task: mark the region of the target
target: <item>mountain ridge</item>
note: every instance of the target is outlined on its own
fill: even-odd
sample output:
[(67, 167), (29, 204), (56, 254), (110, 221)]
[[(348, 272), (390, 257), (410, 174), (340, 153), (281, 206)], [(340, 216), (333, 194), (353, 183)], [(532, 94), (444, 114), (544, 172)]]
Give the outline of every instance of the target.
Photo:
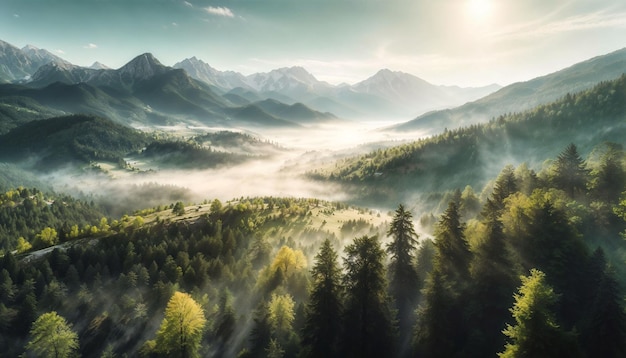
[(613, 80), (626, 72), (626, 48), (595, 57), (552, 73), (523, 82), (519, 82), (506, 86), (487, 96), (453, 109), (432, 112), (424, 114), (410, 121), (388, 128), (395, 131), (420, 131), (432, 134), (443, 130), (487, 121), (496, 116), (506, 113), (523, 111), (532, 107), (553, 101), (569, 93), (573, 93), (590, 88), (602, 81)]

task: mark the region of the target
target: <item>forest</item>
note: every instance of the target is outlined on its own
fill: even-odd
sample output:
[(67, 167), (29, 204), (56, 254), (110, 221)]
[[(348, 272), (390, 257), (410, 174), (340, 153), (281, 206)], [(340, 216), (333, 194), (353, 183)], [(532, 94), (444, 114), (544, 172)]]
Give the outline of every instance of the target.
[(603, 82), (586, 91), (566, 95), (557, 101), (518, 113), (503, 114), (486, 123), (446, 130), (442, 133), (405, 144), (376, 150), (366, 154), (350, 157), (309, 171), (309, 176), (318, 180), (351, 184), (368, 205), (367, 198), (373, 197), (379, 201), (401, 201), (404, 196), (420, 191), (441, 191), (468, 185), (481, 187), (505, 165), (526, 163), (534, 167), (540, 167), (547, 158), (554, 157), (570, 142), (576, 142), (581, 153), (589, 153), (598, 143), (607, 142), (622, 143), (626, 130), (623, 119), (626, 114), (626, 74), (615, 80)]
[(399, 203), (393, 212), (383, 213), (315, 199), (275, 198), (239, 198), (225, 203), (212, 199), (198, 204), (175, 202), (113, 218), (95, 204), (35, 189), (15, 188), (0, 196), (2, 255), (0, 259), (0, 350), (5, 356), (106, 357), (321, 357), (487, 357), (621, 357), (626, 355), (626, 318), (624, 312), (626, 206), (626, 155), (621, 145), (608, 142), (594, 148), (584, 160), (575, 144), (569, 144), (537, 171), (527, 164), (507, 165), (483, 187), (452, 190), (441, 196), (441, 210), (428, 212)]

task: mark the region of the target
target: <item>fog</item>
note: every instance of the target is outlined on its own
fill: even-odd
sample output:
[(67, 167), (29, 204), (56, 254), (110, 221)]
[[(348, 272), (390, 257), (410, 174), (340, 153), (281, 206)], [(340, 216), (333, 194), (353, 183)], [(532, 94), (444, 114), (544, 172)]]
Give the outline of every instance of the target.
[[(74, 169), (58, 170), (45, 176), (45, 181), (52, 184), (55, 191), (84, 195), (102, 203), (116, 214), (178, 201), (191, 202), (216, 199), (225, 201), (241, 197), (259, 197), (263, 196), (320, 198), (324, 200), (350, 202), (350, 197), (341, 186), (325, 182), (308, 180), (304, 173), (324, 165), (331, 165), (339, 159), (358, 154), (364, 154), (376, 149), (401, 144), (406, 141), (419, 139), (419, 133), (390, 134), (380, 130), (383, 122), (346, 122), (339, 124), (313, 126), (287, 130), (264, 129), (238, 130), (261, 140), (270, 142), (281, 149), (271, 152), (248, 153), (251, 158), (242, 164), (202, 170), (198, 169), (188, 170), (161, 168), (156, 164), (130, 158), (126, 159), (140, 171), (123, 170), (104, 163), (97, 163), (103, 168), (101, 172), (86, 171), (78, 172)], [(218, 128), (172, 126), (155, 128), (140, 128), (145, 131), (156, 130), (174, 138), (184, 139), (226, 129)], [(249, 148), (228, 148), (230, 152), (250, 150)], [(215, 146), (214, 150), (226, 150)]]

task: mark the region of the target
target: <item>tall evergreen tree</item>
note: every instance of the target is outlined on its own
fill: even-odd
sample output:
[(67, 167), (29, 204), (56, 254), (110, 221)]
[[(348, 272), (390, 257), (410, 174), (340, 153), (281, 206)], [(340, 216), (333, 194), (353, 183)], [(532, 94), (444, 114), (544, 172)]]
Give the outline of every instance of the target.
[(259, 358), (267, 356), (265, 350), (269, 345), (272, 338), (271, 335), (271, 326), (269, 320), (269, 310), (266, 302), (262, 301), (254, 312), (253, 325), (250, 334), (250, 349), (249, 353), (251, 357), (257, 357)]
[(452, 332), (454, 331), (454, 320), (459, 317), (454, 317), (454, 304), (455, 298), (451, 289), (446, 283), (442, 273), (438, 270), (433, 270), (430, 274), (426, 282), (424, 297), (424, 301), (418, 309), (418, 317), (414, 332), (414, 342), (415, 356), (420, 357), (445, 358), (455, 356), (456, 348)]
[(342, 314), (342, 306), (340, 294), (341, 284), (341, 271), (337, 261), (337, 255), (332, 246), (329, 239), (326, 239), (315, 257), (315, 263), (311, 272), (313, 282), (306, 314), (306, 321), (303, 330), (303, 342), (307, 349), (308, 355), (312, 357), (339, 357), (338, 342), (341, 329), (340, 318)]
[(470, 320), (473, 326), (468, 348), (473, 355), (495, 355), (504, 343), (504, 338), (500, 333), (510, 316), (508, 309), (512, 304), (511, 292), (516, 288), (512, 262), (509, 257), (499, 213), (496, 207), (488, 204), (498, 199), (492, 198), (488, 202), (482, 213), (485, 230), (482, 238), (476, 248), (471, 266), (472, 284), (469, 290), (470, 314)]
[(515, 303), (511, 310), (512, 315), (515, 321), (515, 325), (508, 325), (503, 332), (509, 339), (509, 343), (506, 344), (504, 352), (497, 354), (501, 357), (576, 357), (581, 355), (577, 346), (574, 335), (561, 329), (557, 323), (552, 309), (558, 299), (558, 295), (554, 291), (551, 286), (547, 284), (545, 274), (538, 270), (532, 269), (529, 276), (521, 276), (522, 284), (519, 288), (518, 293), (514, 295)]
[(406, 210), (403, 205), (399, 205), (387, 234), (392, 237), (392, 241), (388, 245), (386, 250), (391, 258), (389, 266), (389, 273), (390, 279), (389, 290), (394, 301), (397, 312), (397, 316), (400, 342), (399, 351), (400, 355), (404, 355), (409, 353), (409, 346), (411, 335), (411, 329), (415, 322), (414, 314), (419, 285), (418, 277), (414, 265), (415, 258), (414, 254), (417, 244), (418, 235), (416, 233), (413, 225), (411, 212)]
[(586, 340), (586, 352), (589, 357), (622, 357), (626, 356), (626, 317), (622, 303), (623, 298), (619, 290), (618, 284), (614, 277), (614, 272), (610, 266), (603, 272), (596, 291), (595, 299), (592, 306), (589, 325)]
[[(460, 354), (464, 347), (469, 335), (467, 321), (464, 308), (468, 304), (464, 300), (470, 280), (469, 267), (472, 257), (464, 232), (465, 226), (460, 217), (458, 203), (454, 200), (449, 202), (448, 206), (437, 225), (435, 232), (435, 252), (433, 268), (424, 293), (424, 302), (419, 310), (415, 341), (416, 349), (419, 354), (427, 356), (442, 357)], [(445, 347), (440, 344), (446, 342)], [(445, 330), (441, 327), (445, 324)]]
[(355, 239), (353, 243), (345, 248), (346, 256), (344, 260), (345, 272), (343, 283), (346, 291), (343, 336), (343, 351), (345, 357), (379, 357), (392, 355), (393, 340), (395, 333), (387, 290), (386, 274), (384, 264), (385, 253), (377, 237), (364, 236)]
[(604, 202), (611, 204), (617, 204), (621, 195), (626, 189), (626, 172), (623, 165), (624, 152), (619, 145), (608, 145), (608, 147), (602, 155), (600, 159), (600, 163), (598, 167), (594, 172), (595, 176), (592, 190), (594, 197)]
[(586, 192), (587, 185), (589, 178), (589, 172), (583, 160), (579, 154), (577, 148), (574, 144), (569, 144), (564, 151), (559, 154), (553, 165), (553, 171), (551, 179), (552, 183), (555, 187), (564, 191), (572, 198), (578, 198)]
[(460, 217), (458, 203), (454, 201), (450, 201), (446, 210), (442, 215), (440, 220), (437, 225), (435, 232), (435, 245), (437, 249), (434, 264), (434, 269), (439, 271), (455, 290), (467, 284), (469, 277), (469, 266), (472, 256), (464, 234), (465, 226)]
[(518, 187), (517, 180), (515, 176), (515, 170), (513, 166), (507, 165), (501, 172), (495, 182), (493, 192), (491, 196), (492, 201), (496, 204), (496, 206), (500, 211), (504, 209), (504, 200), (512, 194), (518, 191)]

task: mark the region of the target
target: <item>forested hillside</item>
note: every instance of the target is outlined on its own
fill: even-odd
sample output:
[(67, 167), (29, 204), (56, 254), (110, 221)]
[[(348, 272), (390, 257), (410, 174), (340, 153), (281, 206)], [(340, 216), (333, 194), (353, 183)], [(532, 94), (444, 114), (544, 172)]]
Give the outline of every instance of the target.
[[(424, 224), (416, 230), (412, 213), (401, 204), (391, 218), (379, 213), (311, 199), (240, 199), (223, 205), (217, 200), (196, 205), (179, 203), (151, 208), (116, 220), (100, 220), (92, 234), (86, 229), (45, 255), (24, 247), (17, 255), (7, 251), (0, 260), (0, 350), (11, 356), (52, 350), (51, 342), (86, 357), (113, 356), (177, 357), (194, 356), (284, 357), (481, 356), (586, 357), (620, 357), (626, 353), (626, 319), (623, 308), (626, 213), (626, 156), (620, 145), (608, 144), (598, 147), (584, 161), (575, 145), (570, 144), (539, 173), (522, 166), (506, 166), (486, 189), (482, 199), (469, 188), (453, 193), (431, 228)], [(5, 205), (15, 216), (29, 216), (31, 211)], [(24, 237), (25, 245), (43, 237), (30, 233)], [(59, 231), (59, 222), (50, 228)]]
[(485, 124), (450, 130), (438, 135), (408, 144), (375, 151), (365, 155), (349, 158), (329, 166), (311, 171), (309, 176), (318, 179), (358, 184), (363, 195), (381, 200), (400, 200), (408, 193), (433, 190), (446, 190), (467, 185), (481, 187), (506, 164), (519, 164), (525, 162), (534, 167), (539, 167), (546, 158), (553, 157), (570, 142), (578, 143), (580, 153), (589, 153), (592, 148), (605, 141), (621, 143), (626, 135), (626, 75), (614, 81), (604, 82), (585, 92), (568, 95), (560, 100), (525, 112), (502, 115)]

